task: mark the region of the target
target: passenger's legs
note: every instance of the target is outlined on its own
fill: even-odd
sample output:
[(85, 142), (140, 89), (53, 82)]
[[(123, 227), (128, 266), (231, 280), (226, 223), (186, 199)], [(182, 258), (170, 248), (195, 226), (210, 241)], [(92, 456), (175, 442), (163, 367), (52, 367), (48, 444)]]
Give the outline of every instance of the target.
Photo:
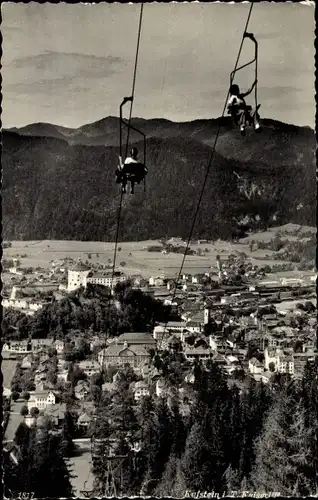
[(243, 136), (245, 134), (246, 122), (246, 111), (244, 110), (242, 110), (240, 114), (239, 124), (240, 126), (240, 130)]

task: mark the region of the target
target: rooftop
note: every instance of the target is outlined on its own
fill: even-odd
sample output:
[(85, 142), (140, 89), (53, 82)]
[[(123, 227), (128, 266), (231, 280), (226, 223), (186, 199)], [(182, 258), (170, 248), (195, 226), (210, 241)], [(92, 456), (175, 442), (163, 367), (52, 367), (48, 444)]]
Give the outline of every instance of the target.
[(115, 339), (115, 342), (117, 342), (117, 344), (122, 344), (126, 341), (128, 344), (151, 344), (155, 346), (156, 342), (151, 333), (143, 332), (128, 332), (122, 334)]

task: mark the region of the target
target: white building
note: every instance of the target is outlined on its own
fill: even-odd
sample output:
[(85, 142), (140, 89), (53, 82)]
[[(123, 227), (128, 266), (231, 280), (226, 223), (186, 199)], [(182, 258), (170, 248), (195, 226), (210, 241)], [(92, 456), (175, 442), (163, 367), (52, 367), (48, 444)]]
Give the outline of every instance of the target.
[(149, 280), (149, 285), (152, 286), (157, 286), (155, 287), (163, 286), (164, 284), (164, 278), (162, 277), (150, 277)]
[(54, 345), (55, 348), (57, 352), (57, 354), (62, 354), (64, 351), (64, 341), (60, 340), (56, 340), (53, 345)]
[(260, 373), (264, 372), (264, 366), (255, 358), (253, 358), (249, 360), (249, 369), (250, 373), (255, 374), (262, 374)]
[(275, 367), (275, 372), (278, 361), (277, 356), (277, 351), (272, 349), (265, 348), (264, 353), (264, 364), (266, 372), (268, 369), (269, 371), (269, 366), (272, 362), (273, 363)]
[(39, 391), (31, 393), (30, 394), (30, 398), (27, 403), (27, 404), (29, 411), (34, 407), (38, 408), (39, 410), (44, 409), (46, 409), (48, 405), (54, 405), (56, 401), (56, 397), (52, 391)]
[(114, 287), (117, 283), (122, 282), (127, 280), (127, 276), (120, 272), (116, 271), (112, 277), (112, 272), (94, 272), (86, 266), (84, 264), (80, 263), (73, 268), (68, 270), (68, 282), (67, 291), (70, 292), (82, 287), (86, 288), (88, 283), (98, 285), (109, 287), (113, 286)]
[(87, 277), (86, 282), (84, 286), (89, 283), (92, 284), (103, 285), (101, 286), (111, 287), (113, 284), (113, 288), (117, 283), (123, 282), (127, 280), (127, 276), (119, 272), (115, 272), (113, 277), (112, 278), (112, 273), (108, 272), (109, 273), (95, 273)]
[(139, 400), (143, 397), (149, 396), (150, 392), (149, 391), (148, 385), (143, 381), (138, 381), (135, 383), (134, 390), (134, 399), (137, 401), (141, 401)]
[(87, 277), (91, 271), (88, 267), (83, 264), (77, 264), (73, 269), (69, 269), (68, 272), (68, 282), (67, 291), (70, 292), (82, 287), (86, 288), (86, 281)]
[(280, 355), (278, 358), (278, 371), (281, 373), (288, 373), (291, 375), (295, 374), (294, 373), (294, 364), (293, 357), (289, 355), (289, 356), (284, 355)]

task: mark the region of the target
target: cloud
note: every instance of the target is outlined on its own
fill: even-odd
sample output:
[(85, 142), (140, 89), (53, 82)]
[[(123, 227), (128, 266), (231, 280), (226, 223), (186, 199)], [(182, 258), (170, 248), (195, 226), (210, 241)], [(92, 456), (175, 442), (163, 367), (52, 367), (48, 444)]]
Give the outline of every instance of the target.
[(94, 78), (107, 78), (119, 72), (124, 65), (124, 59), (112, 56), (102, 57), (86, 54), (47, 51), (44, 53), (16, 59), (10, 64), (10, 71), (6, 72), (5, 65), (3, 68), (3, 80), (5, 90), (10, 91), (27, 92), (34, 93), (36, 90), (42, 92), (46, 87), (51, 86), (50, 91), (75, 84), (81, 88), (85, 83), (85, 79)]
[(14, 84), (4, 85), (4, 92), (7, 93), (13, 92), (13, 93), (33, 95), (46, 94), (44, 95), (51, 96), (56, 95), (57, 92), (65, 90), (70, 90), (87, 91), (91, 89), (91, 87), (87, 85), (87, 81), (77, 81), (77, 77), (62, 77), (64, 78), (48, 79), (44, 79), (27, 83), (21, 82)]
[(21, 33), (21, 27), (12, 25), (13, 26), (7, 25), (2, 24), (1, 28), (3, 33), (8, 33), (9, 35), (13, 33)]

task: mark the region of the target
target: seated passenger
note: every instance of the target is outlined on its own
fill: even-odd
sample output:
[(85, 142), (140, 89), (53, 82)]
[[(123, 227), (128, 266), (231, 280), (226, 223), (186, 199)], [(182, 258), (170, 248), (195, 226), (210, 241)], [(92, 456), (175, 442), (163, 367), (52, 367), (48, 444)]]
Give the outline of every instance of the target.
[(255, 130), (259, 130), (260, 126), (258, 119), (259, 117), (257, 111), (259, 107), (251, 114), (252, 107), (247, 105), (244, 98), (251, 93), (257, 82), (256, 79), (251, 88), (245, 93), (241, 93), (238, 85), (234, 84), (230, 86), (230, 97), (228, 103), (228, 111), (232, 116), (234, 120), (235, 124), (240, 126), (241, 135), (245, 135), (245, 130), (247, 121), (250, 125), (254, 125)]
[(127, 181), (129, 180), (131, 184), (130, 194), (134, 194), (134, 187), (135, 183), (139, 184), (144, 178), (147, 173), (147, 167), (142, 163), (137, 160), (138, 152), (136, 146), (131, 149), (130, 155), (126, 159), (124, 164), (120, 155), (119, 158), (119, 168), (117, 172), (117, 182), (121, 182), (122, 186), (122, 192), (126, 194), (126, 189)]

